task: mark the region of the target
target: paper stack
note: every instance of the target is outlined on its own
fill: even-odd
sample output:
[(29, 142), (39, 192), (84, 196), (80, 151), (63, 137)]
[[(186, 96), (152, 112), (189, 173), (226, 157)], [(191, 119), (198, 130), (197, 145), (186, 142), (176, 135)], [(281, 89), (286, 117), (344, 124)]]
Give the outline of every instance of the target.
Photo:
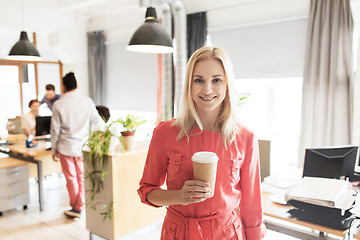
[(296, 200), (317, 205), (345, 210), (351, 208), (355, 200), (355, 196), (353, 194), (352, 185), (347, 181), (335, 179), (312, 177), (305, 177), (284, 195), (286, 201), (292, 200)]

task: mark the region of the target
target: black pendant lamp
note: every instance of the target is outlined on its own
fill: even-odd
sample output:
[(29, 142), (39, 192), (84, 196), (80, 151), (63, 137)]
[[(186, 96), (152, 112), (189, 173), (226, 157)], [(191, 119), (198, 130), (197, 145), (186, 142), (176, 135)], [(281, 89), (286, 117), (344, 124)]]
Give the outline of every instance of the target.
[[(34, 44), (29, 41), (26, 31), (22, 31), (20, 35), (20, 37), (19, 41), (15, 43), (15, 44), (11, 49), (9, 54), (7, 58), (10, 59), (15, 60), (36, 61), (41, 61), (42, 59), (39, 53)], [(23, 24), (23, 29), (24, 27), (24, 16), (22, 16)], [(23, 0), (22, 2), (22, 15), (23, 13)]]
[(17, 42), (15, 44), (11, 49), (9, 54), (8, 59), (16, 60), (35, 61), (41, 61), (42, 59), (38, 51), (34, 45), (34, 44), (29, 41), (26, 31), (22, 31), (20, 35), (20, 40)]
[(156, 10), (152, 7), (148, 7), (146, 13), (146, 18), (144, 23), (136, 30), (131, 39), (127, 48), (128, 50), (137, 52), (154, 53), (172, 53), (174, 49), (173, 48), (172, 40), (169, 35), (165, 30), (160, 24), (157, 18)]

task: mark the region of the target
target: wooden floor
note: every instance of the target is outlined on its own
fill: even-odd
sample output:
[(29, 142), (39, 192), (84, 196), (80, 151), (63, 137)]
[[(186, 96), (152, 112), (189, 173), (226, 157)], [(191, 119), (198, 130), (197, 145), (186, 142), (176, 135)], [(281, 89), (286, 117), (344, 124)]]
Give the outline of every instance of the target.
[[(21, 206), (17, 209), (4, 212), (2, 217), (0, 217), (0, 239), (5, 240), (85, 240), (89, 239), (89, 232), (86, 228), (85, 217), (84, 213), (80, 219), (71, 219), (66, 217), (62, 211), (69, 209), (68, 200), (68, 194), (66, 188), (66, 183), (63, 176), (54, 175), (44, 179), (44, 194), (45, 204), (44, 211), (39, 212), (38, 195), (38, 191), (37, 184), (34, 179), (29, 179), (30, 191), (30, 197), (31, 201), (27, 210), (22, 210)], [(160, 233), (162, 222), (160, 221), (121, 237), (119, 240), (156, 240), (160, 239)], [(295, 239), (269, 230), (265, 239), (269, 240), (273, 239), (280, 240), (288, 240)], [(93, 240), (104, 240), (98, 236), (93, 236)]]
[[(63, 176), (54, 175), (45, 178), (43, 182), (44, 184), (44, 196), (45, 202), (44, 211), (39, 212), (38, 195), (38, 191), (37, 184), (34, 179), (29, 179), (30, 191), (30, 203), (27, 210), (22, 210), (21, 206), (17, 209), (4, 212), (2, 217), (0, 217), (0, 240), (40, 240), (44, 239), (55, 240), (84, 240), (89, 239), (89, 231), (86, 230), (85, 215), (83, 214), (80, 219), (71, 219), (66, 217), (62, 211), (69, 209), (69, 200), (65, 180)], [(161, 221), (133, 233), (127, 235), (121, 238), (121, 240), (148, 239), (154, 240), (160, 238)], [(99, 240), (104, 238), (94, 236), (93, 240)]]
[[(16, 240), (25, 239), (86, 239), (89, 237), (89, 233), (85, 229), (85, 222), (81, 220), (74, 220), (66, 218), (63, 214), (63, 211), (67, 209), (68, 198), (65, 194), (66, 190), (64, 178), (56, 175), (55, 176), (47, 177), (44, 181), (45, 210), (40, 213), (39, 208), (37, 190), (37, 185), (34, 179), (30, 179), (29, 183), (31, 191), (30, 192), (30, 204), (28, 205), (28, 209), (23, 211), (21, 207), (15, 210), (4, 212), (2, 217), (0, 217), (0, 239), (18, 239)], [(75, 231), (77, 234), (73, 234)]]

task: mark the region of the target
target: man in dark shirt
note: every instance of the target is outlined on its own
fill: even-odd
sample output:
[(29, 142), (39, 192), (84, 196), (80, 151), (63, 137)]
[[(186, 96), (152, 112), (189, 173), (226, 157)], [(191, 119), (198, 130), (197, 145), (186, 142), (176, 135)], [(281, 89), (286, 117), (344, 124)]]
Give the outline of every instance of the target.
[(55, 93), (55, 86), (51, 84), (47, 84), (45, 88), (46, 88), (46, 93), (42, 100), (41, 100), (40, 104), (46, 103), (49, 109), (52, 110), (53, 103), (57, 100), (61, 98), (61, 95)]

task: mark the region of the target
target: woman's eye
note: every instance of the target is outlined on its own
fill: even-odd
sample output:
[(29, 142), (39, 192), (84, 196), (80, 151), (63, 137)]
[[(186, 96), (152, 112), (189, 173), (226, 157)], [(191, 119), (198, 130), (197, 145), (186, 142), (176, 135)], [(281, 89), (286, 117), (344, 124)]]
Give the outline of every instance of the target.
[(221, 79), (217, 78), (212, 81), (214, 82), (221, 82)]
[(203, 80), (201, 79), (196, 79), (193, 81), (198, 82), (203, 82)]

